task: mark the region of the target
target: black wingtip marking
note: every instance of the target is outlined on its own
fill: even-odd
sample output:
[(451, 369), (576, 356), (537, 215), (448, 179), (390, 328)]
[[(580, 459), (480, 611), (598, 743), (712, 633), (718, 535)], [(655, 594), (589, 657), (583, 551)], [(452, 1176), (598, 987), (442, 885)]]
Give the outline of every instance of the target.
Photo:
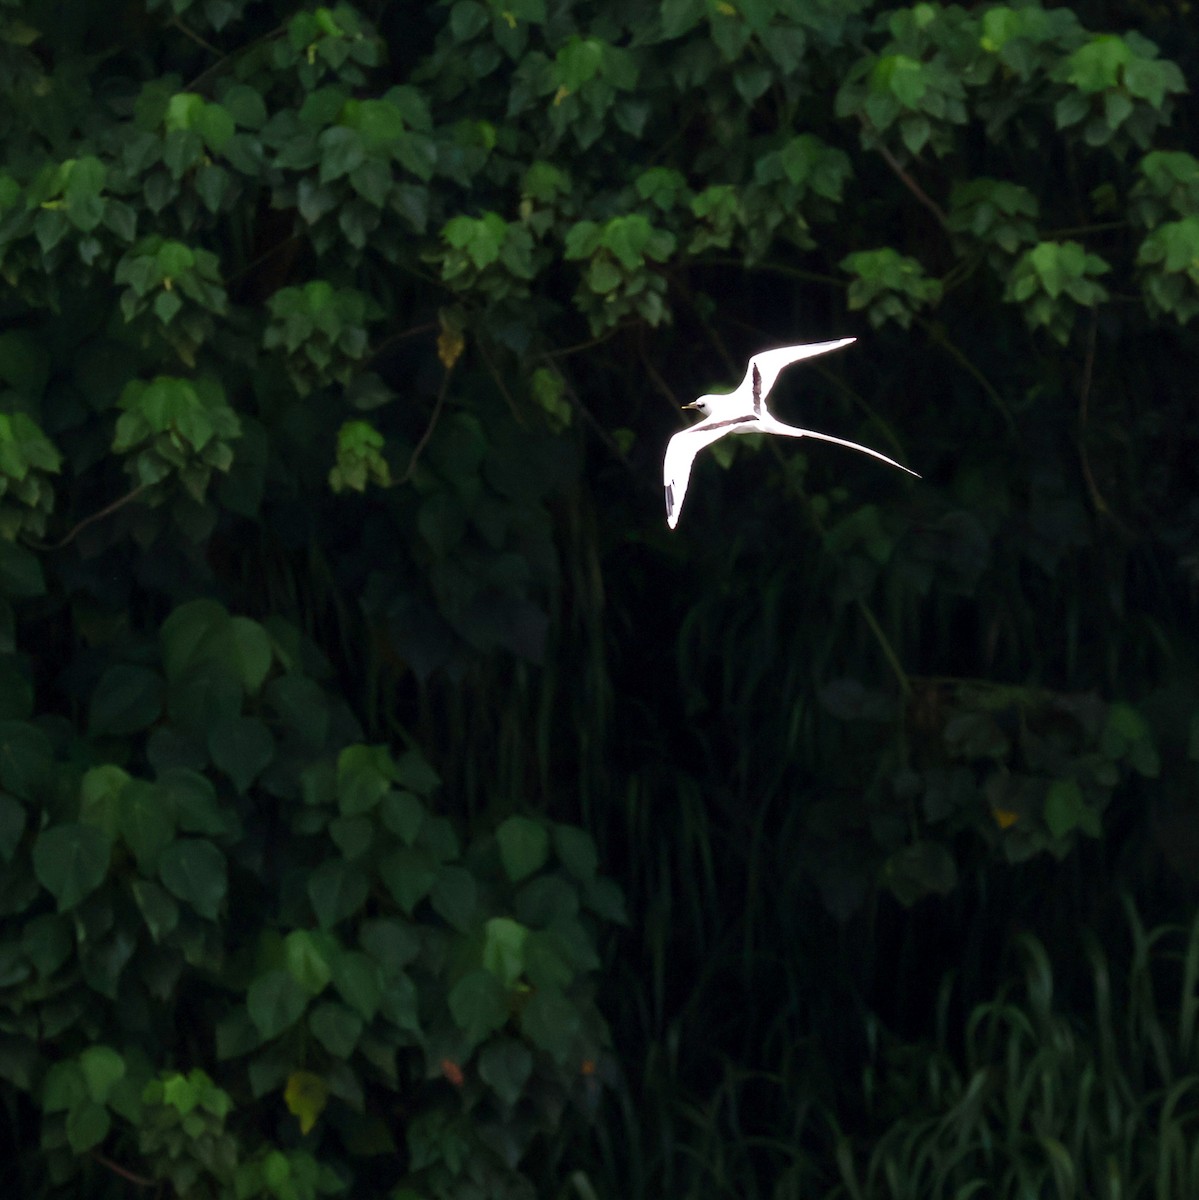
[(673, 486), (669, 484), (665, 486), (665, 499), (668, 515), (672, 513), (674, 509), (673, 496)]
[(759, 369), (755, 362), (752, 366), (753, 392), (754, 410), (755, 414), (760, 415), (761, 409), (761, 377)]

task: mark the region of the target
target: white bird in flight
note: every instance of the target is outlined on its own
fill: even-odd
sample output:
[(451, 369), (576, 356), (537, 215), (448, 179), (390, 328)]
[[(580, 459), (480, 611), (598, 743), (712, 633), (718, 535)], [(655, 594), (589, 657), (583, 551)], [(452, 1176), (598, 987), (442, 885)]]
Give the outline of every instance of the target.
[(833, 341), (789, 346), (760, 352), (750, 358), (746, 375), (737, 389), (727, 395), (704, 395), (682, 407), (697, 410), (705, 417), (700, 422), (673, 435), (667, 446), (664, 461), (664, 483), (668, 526), (673, 529), (677, 524), (695, 457), (701, 449), (729, 434), (766, 433), (799, 438), (810, 437), (830, 442), (863, 452), (919, 478), (916, 473), (875, 450), (834, 436), (788, 425), (775, 418), (764, 403), (782, 368), (794, 362), (841, 348), (857, 340), (853, 337)]

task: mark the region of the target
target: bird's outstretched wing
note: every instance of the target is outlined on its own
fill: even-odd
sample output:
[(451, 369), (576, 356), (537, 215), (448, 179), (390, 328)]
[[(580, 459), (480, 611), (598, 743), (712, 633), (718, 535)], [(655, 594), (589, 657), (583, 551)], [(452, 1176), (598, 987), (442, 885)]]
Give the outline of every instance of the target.
[(760, 377), (760, 399), (764, 400), (774, 385), (780, 372), (787, 366), (795, 362), (840, 348), (854, 342), (856, 338), (847, 338), (834, 341), (788, 346), (759, 352), (751, 357), (746, 374), (741, 386), (747, 396), (752, 394), (755, 385), (754, 372), (756, 366)]
[(840, 445), (869, 455), (916, 477), (921, 478), (917, 473), (879, 452), (857, 443), (812, 430), (791, 426), (779, 421), (770, 414), (766, 414), (763, 418), (761, 427), (763, 432), (778, 435), (794, 437), (809, 437)]
[(757, 424), (756, 418), (748, 416), (731, 420), (705, 421), (677, 433), (669, 440), (664, 457), (664, 480), (667, 521), (671, 529), (676, 527), (688, 485), (693, 462), (700, 450), (745, 424)]

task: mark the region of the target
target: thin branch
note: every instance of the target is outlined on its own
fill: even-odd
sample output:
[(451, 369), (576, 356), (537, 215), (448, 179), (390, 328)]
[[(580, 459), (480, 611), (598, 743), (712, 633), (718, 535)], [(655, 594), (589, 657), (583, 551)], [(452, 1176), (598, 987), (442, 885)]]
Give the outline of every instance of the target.
[[(186, 84), (185, 90), (189, 92), (199, 92), (200, 85), (210, 77), (226, 69), (238, 57), (247, 53), (263, 43), (277, 38), (286, 33), (288, 26), (281, 24), (274, 29), (262, 35), (231, 53), (225, 54)], [(180, 25), (181, 31), (190, 35), (190, 31)], [(219, 50), (212, 51), (219, 54)]]
[(397, 486), (406, 483), (412, 475), (420, 456), (432, 435), (439, 418), (446, 396), (451, 369), (447, 368), (444, 374), (432, 414), (425, 430), (413, 451), (407, 468), (404, 474), (397, 482)]
[(575, 354), (595, 347), (607, 341), (618, 331), (615, 327), (604, 333), (586, 341), (567, 347), (545, 351), (539, 357), (545, 360), (552, 360)]
[(506, 401), (515, 421), (522, 427), (526, 427), (526, 422), (520, 412), (519, 406), (493, 361), (487, 347), (482, 339), (476, 338), (475, 345), (482, 357), (485, 365), (497, 388)]
[(76, 524), (64, 538), (56, 543), (39, 545), (35, 543), (30, 543), (34, 548), (46, 550), (58, 550), (63, 548), (71, 542), (82, 530), (91, 524), (111, 514), (134, 500), (153, 485), (149, 483), (143, 483), (97, 512), (93, 513)]
[(665, 399), (670, 408), (678, 415), (679, 403), (675, 394), (655, 367), (645, 351), (644, 346), (640, 346), (640, 356), (643, 368), (653, 384)]
[(259, 256), (245, 264), (229, 276), (226, 282), (226, 287), (231, 288), (268, 260), (289, 246), (299, 241), (299, 233), (292, 233), (285, 238), (264, 250)]
[(137, 1186), (145, 1188), (151, 1188), (156, 1186), (156, 1181), (137, 1174), (124, 1167), (97, 1151), (93, 1150), (91, 1155), (94, 1160), (109, 1170)]
[[(883, 656), (894, 675), (904, 698), (910, 698), (912, 691), (911, 683), (895, 651), (870, 606), (864, 599), (858, 598), (855, 603), (877, 643)], [(786, 478), (789, 490), (802, 501), (812, 527), (823, 541), (825, 534), (824, 523), (797, 482), (787, 473)], [(780, 465), (786, 461), (778, 440), (767, 438), (771, 449)]]
[(439, 322), (429, 321), (406, 329), (390, 335), (380, 343), (362, 360), (364, 365), (377, 359), (382, 353), (393, 345), (408, 338), (439, 329)]
[(948, 230), (947, 219), (943, 211), (923, 190), (919, 185), (904, 169), (884, 143), (880, 140), (876, 142), (877, 150), (903, 184), (917, 199), (924, 206), (932, 213), (942, 228)]
[(877, 642), (883, 655), (895, 676), (904, 699), (910, 698), (912, 690), (910, 681), (893, 647), (883, 631), (872, 610), (865, 600), (859, 598), (856, 603), (860, 611)]
[(208, 52), (222, 58), (224, 57), (221, 51), (185, 25), (177, 15), (169, 23), (170, 27), (176, 28), (186, 36), (191, 39)]
[(943, 326), (916, 315), (916, 321), (934, 343), (943, 348), (963, 370), (969, 374), (983, 390), (993, 405), (1003, 417), (1010, 433), (1016, 430), (1016, 421), (1013, 413), (999, 392), (963, 352), (946, 335)]
[(1123, 530), (1123, 525), (1105, 501), (1097, 485), (1090, 464), (1086, 444), (1085, 433), (1089, 418), (1089, 400), (1093, 379), (1093, 371), (1096, 352), (1097, 310), (1092, 309), (1080, 386), (1077, 443), (1081, 469), (1091, 502), (1097, 513), (1110, 519)]
[(1130, 222), (1126, 220), (1119, 220), (1044, 231), (1044, 240), (1056, 239), (1061, 237), (1065, 237), (1117, 230), (1125, 230), (1130, 228)]
[(834, 277), (777, 262), (761, 261), (751, 263), (734, 257), (714, 256), (704, 260), (704, 265), (733, 267), (746, 271), (765, 271), (824, 286), (831, 286), (843, 291), (847, 290), (848, 282), (843, 278)]
[(563, 379), (564, 391), (572, 405), (614, 458), (622, 464), (629, 472), (639, 476), (621, 450), (615, 439), (591, 412), (567, 380)]

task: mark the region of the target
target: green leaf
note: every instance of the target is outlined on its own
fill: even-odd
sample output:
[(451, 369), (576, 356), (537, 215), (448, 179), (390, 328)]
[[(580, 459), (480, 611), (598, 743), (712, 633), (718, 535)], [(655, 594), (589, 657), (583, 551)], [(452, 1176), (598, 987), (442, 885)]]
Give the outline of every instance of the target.
[(381, 858), (378, 869), (381, 879), (403, 911), (410, 915), (418, 902), (427, 895), (438, 877), (438, 868), (435, 861), (426, 853), (416, 849), (400, 848)]
[(262, 625), (252, 619), (241, 616), (233, 616), (230, 620), (230, 626), (243, 686), (248, 694), (254, 694), (260, 689), (270, 669), (273, 658), (273, 652), (269, 637)]
[(111, 1126), (111, 1119), (107, 1110), (103, 1105), (91, 1100), (87, 1100), (69, 1110), (66, 1121), (66, 1131), (68, 1144), (75, 1153), (82, 1154), (93, 1148), (106, 1138)]
[[(134, 854), (141, 869), (146, 872), (153, 872), (161, 853), (172, 840), (175, 832), (175, 816), (166, 791), (154, 784), (138, 780), (130, 780), (121, 784), (117, 798), (117, 828), (122, 839)], [(89, 774), (107, 769), (102, 767), (93, 769)]]
[(0, 859), (7, 863), (11, 862), (23, 835), (26, 824), (26, 815), (24, 806), (12, 796), (0, 792)]
[(405, 791), (390, 791), (383, 800), (380, 811), (384, 826), (391, 832), (395, 834), (407, 845), (411, 845), (415, 842), (425, 815), (424, 805), (415, 794)]
[(536, 991), (522, 1010), (520, 1025), (522, 1033), (537, 1047), (547, 1052), (561, 1066), (570, 1060), (581, 1030), (581, 1021), (578, 1009), (559, 991), (548, 987)]
[(576, 972), (567, 960), (568, 950), (562, 937), (551, 931), (531, 931), (522, 946), (523, 972), (530, 984), (536, 988), (550, 988), (565, 989), (574, 980)]
[(374, 823), (368, 815), (354, 817), (338, 817), (329, 822), (328, 827), (330, 836), (346, 860), (359, 860), (373, 844), (376, 828)]
[(42, 596), (46, 590), (45, 580), (40, 560), (26, 548), (6, 539), (0, 538), (0, 595), (16, 598)]
[(593, 838), (586, 832), (576, 827), (563, 824), (554, 824), (553, 829), (553, 844), (556, 855), (568, 872), (577, 880), (585, 884), (590, 883), (595, 879), (598, 868), (598, 853)]
[(486, 922), (482, 960), (483, 966), (493, 974), (506, 989), (512, 989), (520, 979), (525, 970), (524, 948), (529, 935), (527, 927), (508, 917), (493, 917)]
[(108, 871), (112, 844), (107, 834), (95, 826), (73, 823), (50, 827), (39, 834), (34, 844), (32, 853), (34, 870), (38, 880), (55, 898), (60, 912), (74, 907), (102, 883)]
[(220, 105), (206, 102), (193, 120), (193, 128), (200, 134), (209, 150), (218, 155), (225, 147), (235, 132), (235, 124), (233, 116)]
[(420, 954), (421, 941), (413, 924), (390, 918), (382, 918), (364, 922), (360, 928), (359, 939), (364, 949), (374, 957), (386, 973), (392, 973), (409, 964)]
[(543, 823), (524, 817), (512, 816), (501, 824), (496, 833), (503, 865), (508, 878), (514, 882), (520, 882), (542, 868), (548, 860), (549, 848), (549, 835)]
[(226, 610), (217, 602), (206, 599), (198, 599), (179, 606), (163, 622), (160, 633), (164, 668), (168, 680), (174, 681), (199, 662), (213, 656), (217, 648), (229, 634), (231, 618)]
[(126, 1064), (122, 1056), (109, 1046), (103, 1045), (92, 1045), (81, 1052), (79, 1062), (88, 1095), (94, 1101), (102, 1104), (107, 1102), (113, 1088), (126, 1074)]
[(72, 163), (64, 191), (67, 217), (76, 228), (85, 232), (90, 232), (98, 227), (104, 215), (105, 202), (101, 195), (106, 181), (107, 169), (99, 159), (93, 156), (85, 156)]
[(360, 951), (346, 951), (337, 955), (333, 965), (332, 982), (342, 999), (366, 1021), (372, 1020), (379, 1007), (383, 989), (380, 967), (372, 957)]
[[(311, 1131), (327, 1103), (329, 1091), (328, 1085), (324, 1078), (310, 1071), (293, 1071), (288, 1077), (284, 1093), (284, 1100), (289, 1112), (297, 1117), (301, 1135), (306, 1135)], [(276, 1195), (290, 1183), (291, 1162), (281, 1151), (270, 1151), (264, 1162), (264, 1178)]]
[(461, 500), (449, 490), (443, 489), (432, 493), (423, 500), (417, 515), (417, 528), (423, 540), (438, 557), (448, 556), (462, 540), (466, 527), (466, 515)]
[(579, 909), (578, 889), (565, 878), (556, 873), (535, 878), (521, 888), (517, 895), (515, 905), (516, 916), (526, 925), (536, 928), (548, 927), (561, 917), (575, 917)]
[(1116, 702), (1110, 706), (1100, 738), (1100, 745), (1104, 754), (1115, 759), (1126, 758), (1135, 770), (1145, 777), (1156, 778), (1160, 771), (1160, 760), (1145, 718), (1129, 704)]
[(21, 933), (21, 951), (42, 977), (49, 977), (62, 966), (75, 950), (75, 938), (71, 920), (63, 915), (47, 913), (26, 921)]
[(472, 932), (477, 922), (479, 905), (477, 884), (473, 875), (465, 867), (447, 866), (442, 868), (430, 891), (430, 899), (433, 909), (452, 927), (463, 933)]
[(410, 750), (401, 755), (395, 763), (394, 776), (396, 783), (424, 797), (428, 797), (440, 786), (441, 780), (423, 755), (417, 751)]
[(326, 929), (362, 910), (368, 895), (368, 876), (361, 866), (339, 859), (331, 859), (317, 867), (308, 877), (308, 894), (321, 928)]
[(274, 739), (266, 725), (256, 717), (231, 715), (217, 721), (208, 731), (207, 744), (212, 763), (227, 774), (239, 792), (244, 793), (274, 758), (275, 750)]
[(386, 147), (397, 141), (405, 133), (405, 123), (399, 110), (395, 104), (386, 99), (368, 100), (351, 101), (347, 108), (347, 122), (355, 125), (367, 145), (373, 148)]
[(588, 287), (598, 295), (605, 295), (619, 287), (624, 278), (620, 270), (608, 259), (597, 258), (592, 260), (588, 265), (586, 276)]
[(1086, 93), (1094, 93), (1118, 86), (1121, 71), (1132, 59), (1132, 52), (1124, 40), (1116, 35), (1105, 34), (1094, 36), (1091, 41), (1080, 47), (1065, 61), (1066, 80)]
[(887, 885), (903, 905), (911, 904), (929, 894), (946, 895), (956, 887), (958, 880), (957, 866), (951, 854), (944, 846), (930, 840), (918, 840), (894, 853), (884, 864), (883, 876)]
[(278, 1037), (288, 1029), (303, 1015), (308, 1003), (308, 994), (287, 970), (274, 969), (266, 971), (252, 982), (247, 993), (246, 1004), (250, 1017), (262, 1038), (267, 1041)]
[(359, 1015), (343, 1004), (327, 1001), (317, 1005), (308, 1016), (308, 1026), (314, 1036), (328, 1052), (336, 1058), (348, 1059), (353, 1052), (363, 1031), (364, 1023)]
[(41, 730), (24, 721), (0, 721), (0, 786), (21, 799), (33, 801), (38, 799), (46, 788), (53, 770), (53, 759), (49, 740)]
[(695, 28), (707, 14), (706, 0), (662, 0), (660, 16), (663, 36), (668, 39), (675, 39)]
[(116, 664), (108, 669), (101, 677), (91, 699), (88, 718), (89, 732), (92, 736), (124, 736), (144, 729), (155, 722), (162, 713), (164, 683), (162, 677), (155, 671), (144, 667)]
[(475, 1043), (482, 1041), (505, 1024), (508, 1018), (508, 1003), (506, 991), (491, 972), (483, 969), (476, 969), (463, 976), (450, 991), (448, 1001), (451, 1014), (456, 1025)]
[(519, 1100), (531, 1076), (533, 1063), (532, 1054), (524, 1044), (510, 1037), (491, 1041), (482, 1049), (479, 1059), (479, 1073), (484, 1082), (495, 1091), (505, 1105), (512, 1106)]
[(311, 995), (317, 995), (327, 987), (333, 976), (333, 959), (335, 952), (335, 942), (331, 937), (304, 930), (293, 930), (284, 940), (285, 958), (288, 971), (300, 986)]
[(392, 772), (388, 754), (384, 747), (360, 745), (352, 745), (344, 748), (339, 755), (337, 770), (337, 790), (340, 809), (344, 815), (351, 816), (367, 812), (374, 808), (390, 789)]
[(1098, 815), (1085, 801), (1079, 784), (1073, 779), (1058, 779), (1051, 782), (1046, 795), (1044, 813), (1045, 821), (1051, 836), (1056, 839), (1065, 837), (1077, 829), (1096, 837), (1101, 836), (1102, 831)]
[(81, 822), (99, 827), (112, 839), (119, 834), (123, 794), (131, 781), (127, 772), (111, 763), (89, 769), (84, 775), (79, 787), (80, 797), (79, 813)]
[(263, 697), (284, 722), (313, 748), (322, 748), (328, 735), (330, 724), (330, 705), (325, 693), (314, 680), (300, 675), (283, 675), (273, 679), (267, 686)]
[(244, 128), (256, 130), (266, 124), (269, 115), (261, 92), (255, 88), (242, 83), (235, 83), (220, 94), (221, 105), (232, 117), (236, 123)]
[(227, 890), (227, 870), (225, 856), (210, 840), (185, 837), (174, 842), (163, 851), (159, 859), (159, 878), (168, 891), (210, 920), (216, 920)]
[(357, 131), (343, 126), (336, 126), (323, 131), (317, 139), (320, 150), (319, 177), (321, 183), (327, 183), (348, 175), (365, 161), (366, 153), (361, 136)]
[(400, 1029), (424, 1037), (421, 1024), (417, 991), (413, 982), (406, 974), (394, 975), (388, 977), (387, 984), (380, 1001), (380, 1013), (383, 1018)]
[(147, 927), (154, 942), (159, 943), (177, 928), (179, 919), (179, 908), (174, 899), (162, 888), (155, 883), (145, 880), (134, 880), (131, 885), (133, 895)]
[(41, 1104), (45, 1113), (63, 1112), (81, 1105), (87, 1098), (87, 1087), (77, 1060), (67, 1059), (52, 1064), (46, 1073), (41, 1090)]
[(223, 1061), (237, 1057), (243, 1057), (261, 1046), (263, 1040), (246, 1009), (234, 1009), (217, 1021), (215, 1028), (215, 1047), (218, 1060)]
[(172, 767), (161, 771), (158, 784), (167, 794), (179, 829), (183, 832), (218, 836), (229, 833), (233, 823), (218, 803), (215, 789), (208, 779), (194, 770), (182, 767)]

